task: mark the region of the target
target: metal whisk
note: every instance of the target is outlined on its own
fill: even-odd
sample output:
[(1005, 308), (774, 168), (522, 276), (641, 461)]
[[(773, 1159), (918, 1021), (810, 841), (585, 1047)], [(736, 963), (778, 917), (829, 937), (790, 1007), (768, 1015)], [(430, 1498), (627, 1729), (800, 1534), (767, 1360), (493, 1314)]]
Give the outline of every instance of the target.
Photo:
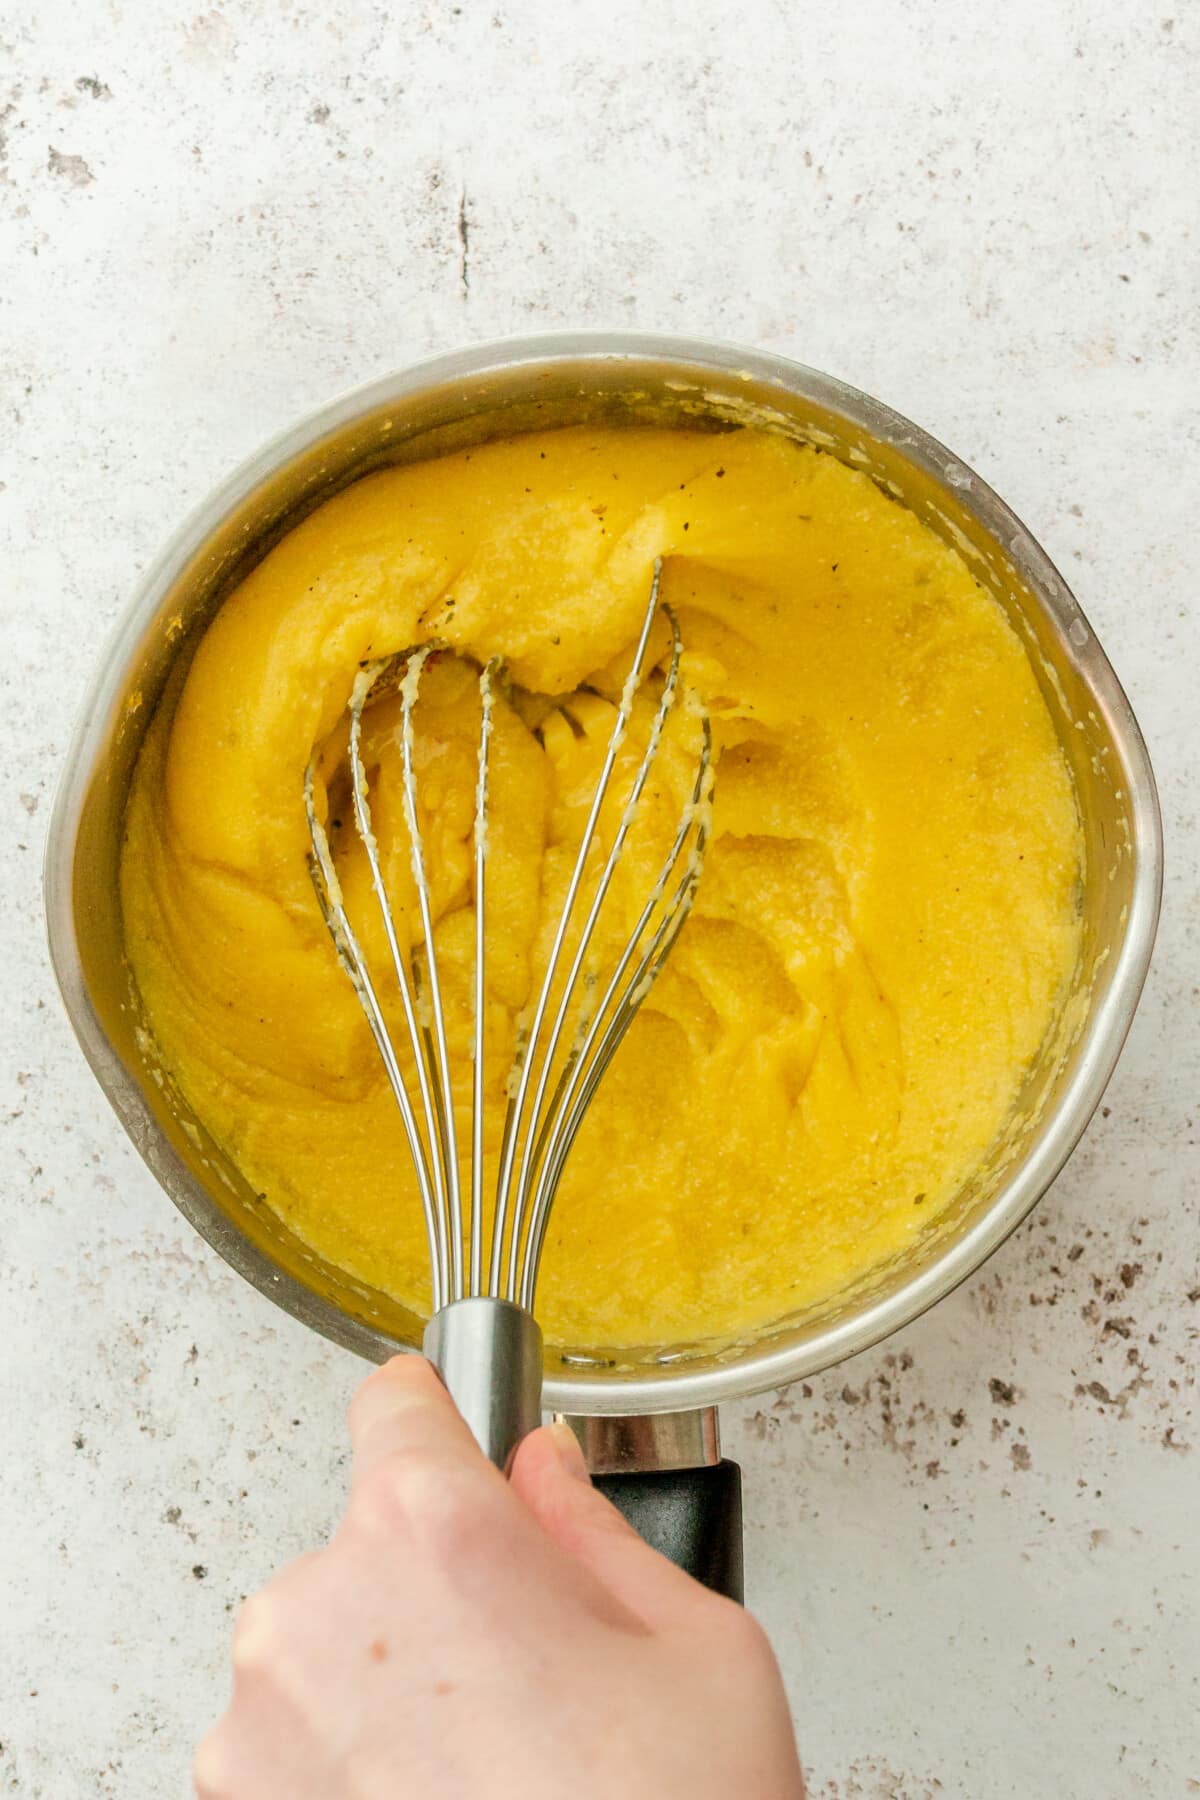
[[(694, 781), (636, 922), (611, 968), (598, 972), (587, 955), (670, 715), (680, 696), (681, 634), (673, 611), (660, 601), (661, 561), (656, 561), (646, 610), (536, 1000), (519, 1022), (485, 1254), (484, 1141), (486, 951), (485, 940), (489, 806), (489, 757), (496, 694), (506, 677), (496, 658), (479, 670), (480, 714), (474, 828), (474, 925), (472, 1111), (468, 1190), (465, 1201), (427, 861), (419, 822), (414, 754), (414, 713), (425, 663), (441, 646), (432, 643), (367, 665), (355, 680), (349, 704), (349, 770), (354, 812), (397, 983), (415, 1078), (415, 1095), (406, 1080), (376, 983), (345, 904), (316, 797), (316, 750), (305, 774), (304, 797), (311, 842), (310, 871), (327, 927), (364, 1011), (400, 1110), (420, 1192), (432, 1266), (432, 1313), (423, 1344), (486, 1452), (501, 1468), (540, 1415), (543, 1339), (532, 1314), (549, 1216), (566, 1160), (597, 1086), (669, 954), (695, 898), (709, 831), (712, 743), (709, 719), (692, 696), (698, 735)], [(403, 810), (420, 915), (421, 941), (408, 959), (401, 948), (373, 828), (362, 748), (363, 713), (374, 696), (399, 692)], [(598, 874), (589, 871), (604, 805), (649, 661), (650, 634), (661, 606), (670, 630), (670, 648), (645, 746)]]

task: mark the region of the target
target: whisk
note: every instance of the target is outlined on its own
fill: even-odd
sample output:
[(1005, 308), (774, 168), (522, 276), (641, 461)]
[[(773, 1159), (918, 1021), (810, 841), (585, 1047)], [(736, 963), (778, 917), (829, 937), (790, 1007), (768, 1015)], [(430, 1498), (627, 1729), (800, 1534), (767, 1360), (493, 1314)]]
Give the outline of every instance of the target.
[[(317, 803), (317, 751), (305, 771), (304, 800), (311, 843), (309, 869), (329, 933), (367, 1019), (399, 1109), (416, 1173), (431, 1261), (432, 1314), (422, 1343), (485, 1452), (504, 1469), (521, 1438), (540, 1421), (543, 1350), (533, 1308), (549, 1219), (567, 1158), (598, 1085), (675, 944), (696, 895), (710, 828), (713, 738), (708, 715), (693, 694), (688, 705), (698, 727), (693, 779), (667, 850), (615, 962), (599, 972), (589, 951), (671, 713), (680, 700), (682, 640), (676, 614), (660, 598), (662, 564), (659, 558), (579, 847), (534, 1001), (518, 1022), (494, 1194), (485, 1197), (484, 1135), (487, 869), (489, 854), (489, 757), (496, 697), (508, 679), (503, 664), (493, 657), (479, 671), (480, 716), (473, 838), (474, 945), (470, 1144), (460, 1151), (428, 866), (419, 820), (413, 717), (425, 664), (442, 646), (433, 642), (369, 664), (357, 674), (349, 701), (349, 770), (355, 823), (364, 850), (398, 991), (415, 1081), (406, 1080), (381, 993), (348, 912)], [(420, 942), (402, 951), (374, 832), (361, 740), (367, 704), (386, 693), (399, 693), (402, 802), (420, 918)], [(646, 739), (606, 854), (600, 857), (599, 826), (639, 691), (651, 669), (651, 631), (661, 610), (670, 631), (665, 670)]]

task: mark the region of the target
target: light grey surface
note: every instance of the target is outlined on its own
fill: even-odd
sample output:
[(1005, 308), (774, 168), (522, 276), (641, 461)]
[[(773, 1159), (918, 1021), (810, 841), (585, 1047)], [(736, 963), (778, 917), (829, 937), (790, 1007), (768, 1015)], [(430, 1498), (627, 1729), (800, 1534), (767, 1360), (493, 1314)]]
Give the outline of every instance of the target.
[(262, 437), (346, 384), (467, 337), (570, 324), (709, 331), (792, 353), (879, 394), (948, 441), (997, 486), (1061, 563), (1131, 692), (1158, 768), (1167, 831), (1168, 889), (1156, 969), (1103, 1115), (1030, 1224), (964, 1289), (888, 1346), (785, 1396), (726, 1410), (725, 1445), (747, 1470), (748, 1592), (779, 1646), (818, 1800), (1167, 1797), (1200, 1791), (1197, 1733), (1197, 1137), (1196, 504), (1200, 440), (1200, 335), (1195, 234), (1200, 16), (1104, 1), (986, 8), (871, 0), (855, 8), (693, 4), (356, 5), (20, 3), (0, 20), (0, 603), (3, 607), (4, 1028), (0, 1568), (0, 1791), (48, 1800), (184, 1794), (189, 1745), (221, 1701), (228, 1617), (241, 1595), (330, 1525), (345, 1486), (342, 1411), (360, 1367), (269, 1308), (192, 1237), (119, 1135), (58, 1014), (42, 945), (37, 872), (49, 794), (77, 696), (123, 593), (183, 511)]

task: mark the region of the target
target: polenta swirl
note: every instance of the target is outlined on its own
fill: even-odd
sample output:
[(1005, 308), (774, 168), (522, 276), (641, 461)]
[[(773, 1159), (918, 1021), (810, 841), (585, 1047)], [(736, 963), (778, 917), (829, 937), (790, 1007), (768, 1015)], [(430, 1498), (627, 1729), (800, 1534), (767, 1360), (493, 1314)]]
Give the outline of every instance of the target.
[[(347, 902), (371, 934), (366, 876), (344, 813), (344, 708), (359, 665), (433, 638), (456, 652), (430, 663), (416, 720), (421, 800), (459, 1091), (466, 1107), (477, 663), (502, 656), (514, 689), (497, 709), (489, 851), (489, 1145), (499, 1143), (506, 1057), (572, 855), (657, 557), (685, 642), (683, 676), (712, 716), (716, 758), (712, 843), (697, 903), (671, 959), (594, 1100), (556, 1200), (538, 1302), (546, 1335), (559, 1342), (615, 1345), (691, 1341), (747, 1331), (833, 1293), (899, 1248), (952, 1197), (993, 1141), (1054, 1018), (1077, 955), (1081, 842), (1069, 773), (1021, 641), (957, 555), (859, 472), (772, 434), (577, 428), (523, 436), (367, 476), (319, 508), (274, 548), (224, 603), (153, 720), (130, 797), (121, 879), (128, 955), (161, 1059), (216, 1139), (303, 1240), (357, 1277), (423, 1310), (428, 1304), (425, 1236), (402, 1126), (357, 1002), (326, 935), (307, 870), (302, 774), (319, 745), (325, 808)], [(375, 822), (402, 922), (413, 916), (399, 810), (394, 708), (385, 700), (367, 716)], [(679, 708), (623, 880), (633, 897), (692, 774), (687, 708)]]

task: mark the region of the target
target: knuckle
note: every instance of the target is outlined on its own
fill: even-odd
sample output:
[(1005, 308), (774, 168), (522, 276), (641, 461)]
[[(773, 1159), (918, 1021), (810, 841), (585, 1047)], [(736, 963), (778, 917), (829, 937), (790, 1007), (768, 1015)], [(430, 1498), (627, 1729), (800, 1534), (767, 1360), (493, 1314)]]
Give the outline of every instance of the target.
[(328, 1550), (306, 1552), (279, 1571), (268, 1584), (243, 1602), (234, 1620), (231, 1649), (235, 1673), (245, 1675), (271, 1666), (278, 1661), (294, 1638), (297, 1619), (305, 1617), (319, 1583), (313, 1579), (328, 1554)]
[(192, 1780), (198, 1800), (226, 1800), (232, 1793), (230, 1782), (230, 1761), (225, 1732), (220, 1725), (209, 1732), (197, 1746), (192, 1763)]
[(280, 1605), (275, 1595), (265, 1590), (244, 1601), (236, 1617), (232, 1637), (232, 1659), (235, 1673), (242, 1675), (254, 1673), (269, 1667), (274, 1657), (285, 1640)]
[(354, 1493), (350, 1510), (352, 1517), (358, 1525), (370, 1532), (379, 1532), (390, 1535), (409, 1526), (425, 1512), (436, 1499), (436, 1483), (431, 1469), (425, 1461), (414, 1456), (393, 1455), (381, 1460), (366, 1476)]
[(281, 1597), (267, 1589), (244, 1604), (234, 1627), (231, 1658), (234, 1672), (234, 1701), (231, 1716), (238, 1719), (244, 1706), (250, 1714), (266, 1705), (275, 1713), (297, 1722), (312, 1723), (327, 1673), (324, 1660), (303, 1631), (297, 1628), (297, 1614), (281, 1603)]
[(725, 1649), (744, 1665), (774, 1665), (776, 1658), (766, 1631), (754, 1616), (735, 1601), (714, 1595), (713, 1623), (716, 1629), (720, 1632)]
[(351, 1503), (351, 1517), (359, 1528), (372, 1535), (417, 1537), (434, 1547), (451, 1547), (477, 1532), (484, 1503), (480, 1482), (418, 1455), (386, 1457), (368, 1474)]
[(440, 1479), (434, 1499), (434, 1509), (429, 1519), (429, 1528), (438, 1540), (447, 1548), (459, 1548), (466, 1542), (477, 1541), (491, 1509), (492, 1495), (489, 1471), (481, 1468), (479, 1472), (456, 1470)]

